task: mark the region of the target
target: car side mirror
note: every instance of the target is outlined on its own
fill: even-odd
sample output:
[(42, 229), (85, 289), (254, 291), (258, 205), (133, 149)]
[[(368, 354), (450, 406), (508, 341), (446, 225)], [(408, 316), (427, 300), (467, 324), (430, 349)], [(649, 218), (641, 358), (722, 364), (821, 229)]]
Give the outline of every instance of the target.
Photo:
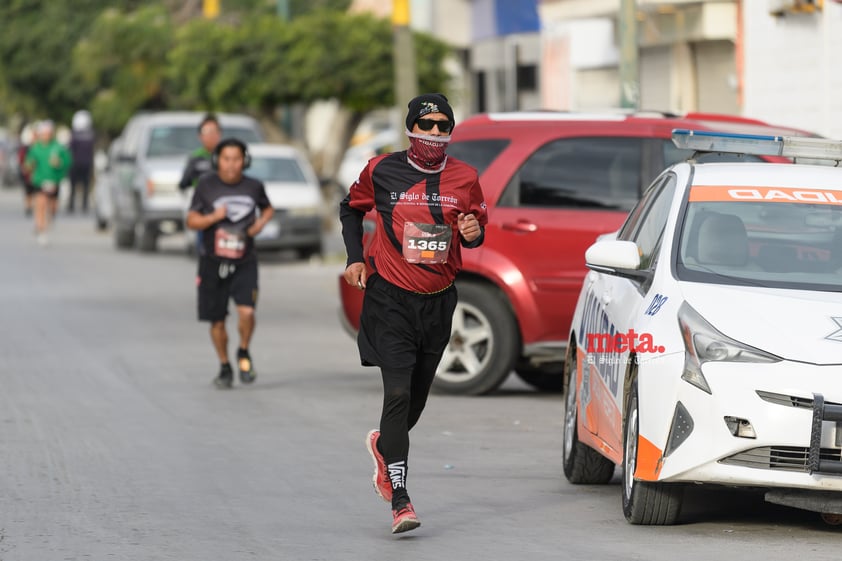
[(651, 271), (640, 269), (640, 251), (636, 243), (629, 241), (612, 239), (598, 241), (588, 248), (585, 255), (586, 265), (589, 269), (603, 273), (636, 280), (644, 280), (651, 277)]

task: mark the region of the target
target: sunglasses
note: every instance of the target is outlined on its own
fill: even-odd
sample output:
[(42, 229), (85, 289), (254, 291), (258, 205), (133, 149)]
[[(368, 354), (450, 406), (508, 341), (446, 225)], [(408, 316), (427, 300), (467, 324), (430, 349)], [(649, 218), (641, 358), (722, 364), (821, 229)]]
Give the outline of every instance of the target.
[(443, 133), (448, 133), (452, 131), (454, 124), (452, 121), (446, 120), (419, 119), (415, 122), (421, 130), (426, 132), (432, 130), (434, 126), (438, 126), (438, 130)]

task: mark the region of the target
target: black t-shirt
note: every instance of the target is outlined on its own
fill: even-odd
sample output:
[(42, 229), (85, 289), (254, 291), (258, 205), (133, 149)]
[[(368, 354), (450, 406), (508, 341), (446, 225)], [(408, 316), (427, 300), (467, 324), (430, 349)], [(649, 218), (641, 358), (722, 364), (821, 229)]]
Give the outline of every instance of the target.
[(196, 185), (200, 177), (205, 174), (213, 171), (212, 164), (212, 154), (202, 147), (192, 153), (186, 165), (179, 183), (179, 188), (183, 190)]
[(236, 262), (244, 261), (254, 256), (254, 243), (252, 238), (248, 236), (247, 230), (256, 220), (256, 209), (267, 209), (270, 203), (263, 183), (245, 175), (237, 184), (229, 184), (222, 181), (217, 173), (208, 173), (200, 178), (192, 197), (190, 210), (203, 214), (211, 214), (219, 205), (227, 205), (227, 217), (204, 230), (202, 241), (205, 251), (205, 255)]

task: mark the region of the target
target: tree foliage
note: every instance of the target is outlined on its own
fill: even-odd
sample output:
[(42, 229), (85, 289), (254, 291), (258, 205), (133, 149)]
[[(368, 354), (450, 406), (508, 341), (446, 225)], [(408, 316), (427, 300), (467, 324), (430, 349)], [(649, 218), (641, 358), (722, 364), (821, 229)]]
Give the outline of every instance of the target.
[(143, 0), (75, 0), (71, 2), (48, 0), (3, 0), (0, 4), (0, 77), (4, 84), (5, 100), (9, 110), (20, 111), (29, 116), (45, 115), (66, 120), (76, 110), (84, 106), (86, 100), (93, 92), (80, 84), (71, 67), (73, 47), (87, 31), (90, 25), (106, 7), (132, 10), (143, 4)]
[(168, 107), (168, 94), (166, 85), (167, 55), (171, 48), (173, 40), (173, 28), (168, 13), (160, 7), (152, 6), (143, 8), (126, 15), (112, 9), (105, 11), (95, 20), (87, 37), (76, 46), (73, 64), (76, 74), (85, 85), (96, 92), (90, 103), (90, 108), (95, 122), (105, 129), (118, 129), (138, 109), (162, 109)]
[[(394, 104), (393, 34), (390, 22), (365, 14), (347, 14), (348, 0), (289, 0), (290, 21), (277, 17), (277, 0), (223, 0), (223, 17), (210, 21), (190, 15), (202, 2), (122, 0), (75, 0), (69, 3), (50, 0), (5, 0), (0, 3), (0, 21), (9, 22), (0, 29), (0, 90), (14, 106), (64, 119), (81, 107), (89, 107), (99, 128), (116, 134), (131, 114), (140, 109), (189, 109), (248, 112), (269, 119), (280, 104), (305, 104), (334, 97), (355, 114)], [(448, 78), (443, 63), (449, 47), (428, 35), (416, 34), (418, 73), (421, 91), (444, 91)]]
[[(252, 17), (236, 25), (222, 25), (199, 21), (191, 22), (179, 31), (177, 43), (170, 56), (170, 74), (175, 90), (179, 92), (178, 105), (212, 108), (233, 108), (264, 114), (282, 103), (307, 103), (336, 97), (352, 111), (363, 112), (394, 103), (393, 35), (389, 22), (366, 14), (348, 14), (326, 10), (316, 11), (287, 23), (276, 18)], [(416, 34), (416, 42), (420, 88), (426, 91), (443, 89), (448, 78), (442, 63), (449, 51), (446, 45), (424, 34)]]

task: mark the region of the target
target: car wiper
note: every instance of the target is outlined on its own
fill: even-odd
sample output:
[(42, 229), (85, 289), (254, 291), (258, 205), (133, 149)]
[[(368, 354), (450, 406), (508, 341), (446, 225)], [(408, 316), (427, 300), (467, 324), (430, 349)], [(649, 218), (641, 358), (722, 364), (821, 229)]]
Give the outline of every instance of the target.
[(710, 274), (722, 280), (736, 281), (737, 284), (753, 286), (764, 288), (768, 288), (769, 287), (758, 280), (744, 277), (729, 275), (716, 271), (703, 265), (699, 265), (695, 264), (690, 267), (683, 263), (681, 264), (690, 271), (696, 270)]

